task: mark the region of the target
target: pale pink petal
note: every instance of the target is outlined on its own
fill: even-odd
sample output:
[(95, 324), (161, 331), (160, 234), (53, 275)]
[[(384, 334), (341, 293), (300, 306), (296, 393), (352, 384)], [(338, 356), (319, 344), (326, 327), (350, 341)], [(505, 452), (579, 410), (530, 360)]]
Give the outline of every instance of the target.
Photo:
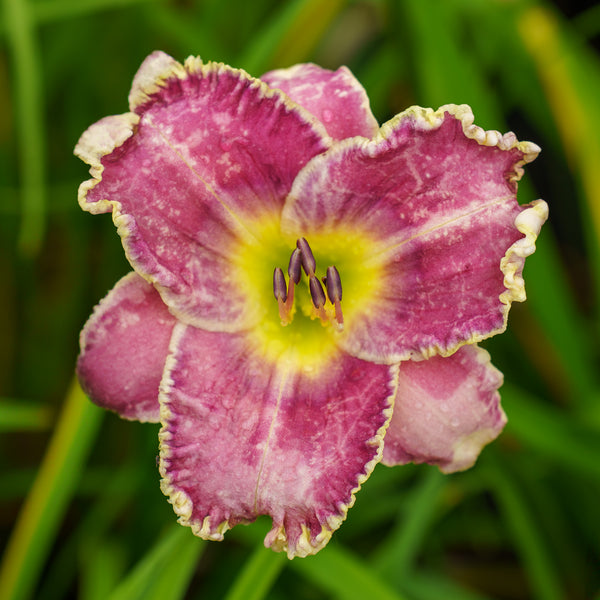
[(324, 124), (330, 136), (338, 140), (354, 136), (373, 137), (378, 129), (378, 124), (370, 109), (369, 100), (364, 89), (348, 68), (342, 67), (335, 71), (324, 69), (314, 64), (299, 64), (292, 67), (268, 72), (261, 77), (270, 87), (281, 89), (293, 100), (308, 110)]
[(121, 279), (95, 309), (82, 331), (80, 338), (81, 351), (77, 364), (77, 374), (83, 389), (96, 404), (118, 413), (124, 418), (142, 421), (159, 422), (158, 391), (173, 328), (176, 320), (169, 312), (154, 288), (135, 273), (130, 273)]
[(101, 120), (82, 136), (75, 153), (91, 165), (93, 179), (81, 185), (80, 202), (85, 211), (112, 213), (131, 265), (156, 287), (177, 317), (204, 328), (233, 331), (250, 325), (258, 317), (235, 279), (231, 257), (243, 242), (256, 242), (257, 224), (278, 221), (282, 205), (296, 175), (309, 159), (328, 147), (330, 140), (321, 124), (282, 93), (240, 71), (220, 64), (206, 63), (190, 57), (183, 66), (160, 52), (146, 59), (134, 81), (130, 100), (133, 113)]
[(161, 463), (162, 487), (183, 524), (192, 527), (195, 534), (207, 539), (220, 540), (228, 529), (239, 523), (252, 521), (260, 514), (271, 515), (274, 525), (264, 541), (267, 546), (286, 551), (290, 557), (313, 554), (326, 544), (334, 530), (338, 528), (354, 500), (354, 495), (380, 458), (380, 447), (392, 406), (397, 368), (368, 363), (338, 352), (324, 356), (322, 364), (304, 369), (292, 349), (275, 358), (264, 349), (258, 351), (250, 337), (238, 334), (208, 332), (181, 324), (176, 327), (171, 344), (171, 353), (161, 386)]
[(436, 112), (414, 107), (384, 125), (375, 141), (346, 140), (311, 161), (296, 180), (282, 216), (282, 230), (286, 235), (320, 241), (314, 252), (327, 256), (329, 246), (348, 245), (336, 265), (343, 280), (356, 281), (355, 289), (345, 286), (343, 303), (348, 309), (344, 332), (339, 337), (340, 346), (353, 355), (369, 360), (391, 362), (440, 354), (448, 355), (466, 342), (475, 342), (504, 330), (511, 301), (525, 299), (522, 271), (525, 258), (535, 250), (535, 239), (547, 215), (547, 206), (542, 200), (522, 208), (516, 201), (517, 181), (522, 174), (522, 165), (534, 159), (539, 149), (534, 144), (517, 141), (513, 133), (486, 132), (472, 125), (472, 114), (467, 106), (444, 106)]
[(498, 436), (506, 423), (506, 417), (500, 405), (500, 397), (497, 390), (502, 384), (502, 374), (491, 365), (488, 352), (474, 345), (463, 347), (450, 357), (435, 357), (422, 361), (408, 361), (401, 364), (396, 402), (392, 419), (386, 435), (382, 463), (390, 466), (412, 462), (421, 463), (426, 462), (437, 466), (446, 473), (467, 469), (474, 464), (483, 447)]

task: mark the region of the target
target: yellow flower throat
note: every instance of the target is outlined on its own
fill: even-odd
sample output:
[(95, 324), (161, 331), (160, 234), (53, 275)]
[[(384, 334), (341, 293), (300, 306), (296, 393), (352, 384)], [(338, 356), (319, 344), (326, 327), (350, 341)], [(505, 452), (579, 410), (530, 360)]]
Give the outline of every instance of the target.
[[(234, 250), (236, 288), (243, 290), (246, 300), (253, 309), (253, 325), (250, 334), (256, 343), (256, 350), (262, 353), (266, 360), (293, 361), (295, 367), (307, 371), (317, 371), (327, 363), (327, 357), (337, 351), (337, 339), (348, 334), (357, 316), (375, 309), (373, 302), (377, 281), (381, 282), (382, 262), (373, 256), (376, 244), (372, 236), (360, 231), (324, 231), (312, 232), (305, 237), (282, 235), (278, 221), (266, 219), (252, 227), (252, 238), (247, 238)], [(287, 280), (281, 267), (287, 265)], [(342, 303), (342, 281), (344, 298)]]

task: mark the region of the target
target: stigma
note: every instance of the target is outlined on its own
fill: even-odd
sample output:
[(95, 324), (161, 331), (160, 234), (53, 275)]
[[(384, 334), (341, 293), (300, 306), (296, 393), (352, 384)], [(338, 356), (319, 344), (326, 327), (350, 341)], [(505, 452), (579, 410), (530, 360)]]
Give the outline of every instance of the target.
[[(321, 323), (325, 325), (332, 323), (338, 331), (343, 330), (344, 323), (341, 305), (342, 293), (341, 279), (337, 268), (333, 265), (328, 267), (325, 276), (320, 280), (316, 273), (317, 265), (311, 248), (305, 238), (299, 238), (296, 243), (296, 247), (291, 254), (288, 266), (288, 283), (282, 270), (279, 266), (274, 269), (273, 280), (273, 292), (278, 304), (279, 314), (282, 326), (286, 326), (292, 322), (295, 310), (294, 300), (295, 294), (295, 286), (299, 284), (303, 270), (308, 280), (308, 286), (313, 308), (311, 317), (320, 319)], [(331, 306), (327, 305), (328, 299)]]

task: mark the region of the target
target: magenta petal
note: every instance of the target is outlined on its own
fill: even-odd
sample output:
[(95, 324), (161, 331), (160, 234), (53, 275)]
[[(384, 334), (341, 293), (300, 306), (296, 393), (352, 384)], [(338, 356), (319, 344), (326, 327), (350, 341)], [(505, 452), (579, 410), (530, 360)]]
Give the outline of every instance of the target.
[(289, 68), (272, 71), (265, 74), (260, 78), (274, 88), (281, 89), (293, 100), (305, 108), (324, 124), (330, 136), (335, 139), (342, 139), (355, 136), (373, 137), (378, 129), (378, 124), (370, 109), (368, 97), (363, 87), (356, 79), (349, 69), (342, 67), (334, 72), (312, 64), (300, 64)]
[[(535, 250), (535, 239), (547, 215), (547, 206), (542, 200), (523, 207), (516, 201), (517, 181), (523, 173), (522, 165), (534, 159), (540, 148), (528, 142), (518, 142), (513, 133), (486, 132), (472, 124), (472, 114), (467, 106), (444, 106), (438, 112), (414, 107), (385, 124), (375, 141), (347, 140), (312, 160), (297, 178), (282, 215), (282, 229), (287, 235), (325, 238), (343, 235), (371, 240), (366, 259), (379, 280), (364, 282), (373, 289), (363, 307), (350, 314), (339, 342), (344, 350), (363, 359), (389, 363), (415, 357), (450, 354), (463, 344), (478, 341), (504, 330), (511, 301), (525, 299), (522, 271), (525, 258)], [(354, 300), (345, 295), (346, 304)]]
[(258, 223), (268, 219), (277, 223), (281, 207), (298, 172), (310, 158), (326, 149), (331, 142), (322, 126), (311, 115), (280, 92), (238, 70), (217, 63), (204, 64), (191, 57), (183, 66), (162, 53), (155, 53), (146, 60), (136, 76), (130, 97), (132, 113), (100, 121), (83, 134), (75, 153), (91, 165), (93, 179), (81, 185), (80, 202), (83, 208), (92, 212), (112, 212), (129, 260), (136, 271), (154, 284), (175, 315), (189, 323), (213, 330), (237, 330), (251, 325), (256, 316), (235, 279), (231, 257), (239, 248), (240, 240), (254, 241)]
[(82, 331), (80, 338), (81, 351), (77, 364), (77, 374), (83, 389), (96, 404), (118, 413), (124, 418), (142, 421), (159, 422), (158, 392), (172, 331), (176, 320), (169, 312), (155, 289), (135, 273), (130, 273), (121, 279), (95, 309)]
[(446, 473), (467, 469), (473, 465), (483, 447), (497, 437), (506, 423), (506, 417), (500, 405), (500, 397), (497, 390), (502, 384), (502, 374), (491, 365), (488, 352), (474, 345), (463, 347), (450, 357), (435, 357), (422, 361), (408, 361), (401, 364), (396, 402), (392, 419), (386, 435), (382, 463), (390, 466), (412, 462), (419, 463), (426, 462), (437, 466)]
[(298, 370), (294, 357), (283, 356), (275, 363), (254, 348), (245, 335), (208, 332), (181, 324), (174, 330), (172, 351), (161, 387), (161, 461), (162, 487), (183, 524), (192, 527), (195, 534), (207, 539), (220, 540), (228, 529), (239, 523), (252, 521), (260, 514), (271, 515), (274, 525), (264, 542), (277, 550), (286, 550), (290, 557), (315, 553), (326, 544), (332, 533), (341, 523), (354, 500), (354, 495), (379, 459), (383, 434), (391, 412), (397, 368), (367, 363), (341, 353), (327, 359), (326, 367), (316, 372)]

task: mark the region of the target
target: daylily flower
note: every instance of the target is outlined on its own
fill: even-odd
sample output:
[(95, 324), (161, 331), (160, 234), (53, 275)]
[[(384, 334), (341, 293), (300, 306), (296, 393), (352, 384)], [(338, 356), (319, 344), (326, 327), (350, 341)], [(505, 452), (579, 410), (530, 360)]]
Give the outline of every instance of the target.
[(510, 302), (525, 300), (522, 269), (548, 211), (543, 200), (520, 207), (515, 197), (523, 166), (540, 151), (536, 145), (475, 127), (469, 107), (450, 105), (434, 110), (412, 107), (379, 128), (362, 87), (345, 67), (333, 73), (314, 65), (300, 65), (254, 78), (240, 70), (190, 57), (183, 66), (161, 52), (150, 55), (136, 74), (129, 98), (130, 112), (102, 119), (83, 133), (75, 153), (91, 166), (92, 179), (80, 185), (79, 201), (84, 211), (111, 213), (133, 271), (122, 279), (95, 310), (82, 332), (77, 374), (90, 399), (128, 419), (160, 422), (160, 469), (163, 489), (181, 522), (203, 538), (219, 540), (231, 526), (270, 514), (274, 524), (264, 543), (293, 557), (316, 553), (341, 524), (360, 487), (380, 460), (387, 465), (428, 461), (447, 473), (471, 467), (483, 446), (496, 437), (506, 422), (497, 391), (503, 378), (476, 343), (505, 329)]

